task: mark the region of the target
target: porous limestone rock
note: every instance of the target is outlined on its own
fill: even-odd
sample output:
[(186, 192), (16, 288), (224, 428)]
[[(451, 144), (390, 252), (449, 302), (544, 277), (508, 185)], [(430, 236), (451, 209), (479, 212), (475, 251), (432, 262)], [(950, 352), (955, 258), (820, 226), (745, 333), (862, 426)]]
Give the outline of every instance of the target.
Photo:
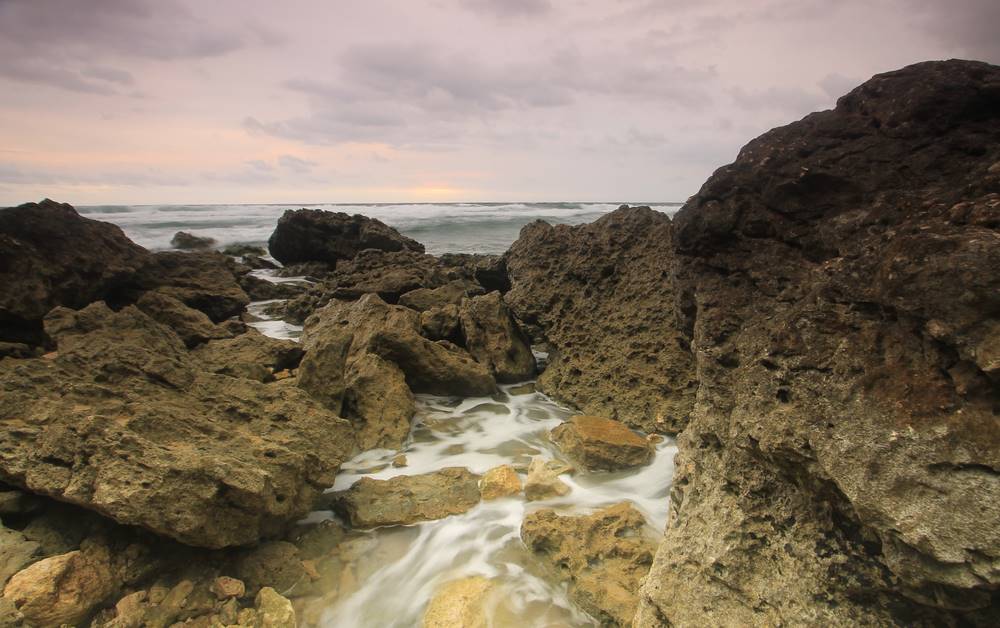
[(512, 465), (501, 465), (488, 470), (479, 481), (479, 487), (483, 501), (518, 495), (523, 489), (521, 479)]
[(438, 588), (425, 611), (422, 624), (424, 628), (485, 628), (490, 625), (485, 605), (495, 586), (491, 580), (481, 576), (473, 576), (449, 582)]
[(841, 98), (835, 108), (768, 132), (745, 146), (734, 163), (719, 169), (677, 215), (674, 226), (677, 268), (699, 379), (698, 400), (688, 427), (679, 438), (668, 528), (643, 589), (635, 626), (741, 625), (910, 626), (995, 624), (1000, 576), (1000, 440), (996, 352), (1000, 315), (1000, 172), (1000, 67), (970, 61), (925, 62), (876, 76)]
[(480, 501), (478, 477), (464, 468), (450, 467), (432, 473), (410, 476), (398, 476), (387, 480), (361, 479), (348, 490), (333, 494), (331, 498), (334, 508), (346, 516), (353, 527), (364, 528), (391, 525), (406, 525), (421, 521), (437, 519), (466, 512)]
[(565, 454), (576, 462), (591, 470), (615, 470), (631, 468), (648, 464), (653, 457), (653, 448), (647, 440), (636, 434), (622, 423), (610, 419), (585, 415), (577, 415), (552, 430), (550, 434), (551, 440), (558, 445)]
[(673, 229), (669, 217), (646, 207), (623, 207), (590, 224), (577, 226), (550, 225), (540, 220), (526, 225), (505, 256), (512, 287), (503, 299), (536, 340), (548, 344), (550, 362), (537, 381), (541, 390), (580, 409), (583, 413), (612, 418), (648, 432), (676, 432), (683, 428), (694, 402), (695, 372), (683, 319), (682, 294), (673, 281), (674, 257), (670, 244)]
[(513, 383), (533, 378), (536, 370), (536, 362), (528, 340), (514, 320), (499, 291), (495, 291), (488, 294), (464, 299), (461, 303), (460, 312), (461, 331), (465, 347), (476, 360), (487, 367), (499, 383)]
[(158, 322), (170, 328), (178, 335), (188, 348), (192, 348), (211, 339), (229, 338), (231, 335), (224, 327), (216, 325), (205, 313), (186, 305), (179, 300), (168, 294), (154, 290), (143, 293), (135, 305), (146, 314)]
[(554, 569), (559, 578), (570, 582), (570, 597), (604, 626), (630, 627), (637, 607), (639, 585), (652, 563), (655, 544), (644, 536), (645, 519), (629, 502), (623, 502), (584, 516), (559, 516), (551, 508), (526, 515), (521, 527), (521, 536), (527, 546)]
[(193, 252), (165, 251), (149, 255), (143, 267), (135, 274), (134, 281), (141, 289), (154, 290), (175, 298), (192, 308), (202, 311), (213, 321), (217, 323), (241, 313), (250, 300), (238, 282), (238, 267), (232, 259), (218, 252)]
[(262, 382), (271, 381), (274, 373), (298, 367), (303, 355), (302, 345), (294, 341), (266, 336), (250, 327), (246, 332), (232, 338), (213, 340), (198, 347), (191, 354), (199, 360), (206, 371), (223, 375), (246, 378)]
[(557, 477), (564, 473), (572, 472), (572, 466), (553, 459), (546, 460), (541, 457), (533, 457), (529, 465), (528, 474), (524, 486), (524, 492), (527, 500), (534, 501), (564, 496), (570, 492), (571, 488)]
[(207, 373), (190, 356), (177, 335), (132, 306), (114, 312), (100, 302), (78, 311), (58, 307), (45, 318), (46, 333), (57, 342), (58, 354), (50, 359), (0, 360), (0, 384), (5, 396), (0, 408), (0, 481), (97, 511), (124, 524), (137, 525), (192, 545), (212, 548), (251, 543), (309, 512), (321, 491), (332, 484), (340, 462), (355, 452), (352, 427), (296, 388)]

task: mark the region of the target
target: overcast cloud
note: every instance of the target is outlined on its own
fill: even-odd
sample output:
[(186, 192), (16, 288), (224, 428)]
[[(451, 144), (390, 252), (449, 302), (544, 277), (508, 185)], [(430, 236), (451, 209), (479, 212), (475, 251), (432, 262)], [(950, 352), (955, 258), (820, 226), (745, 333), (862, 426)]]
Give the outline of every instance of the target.
[(505, 200), (683, 201), (715, 168), (731, 161), (743, 144), (768, 129), (832, 105), (838, 97), (873, 74), (922, 60), (958, 57), (1000, 62), (1000, 4), (993, 0), (461, 0), (339, 2), (244, 0), (0, 0), (0, 204), (14, 204), (47, 196), (77, 204), (121, 203), (318, 202)]

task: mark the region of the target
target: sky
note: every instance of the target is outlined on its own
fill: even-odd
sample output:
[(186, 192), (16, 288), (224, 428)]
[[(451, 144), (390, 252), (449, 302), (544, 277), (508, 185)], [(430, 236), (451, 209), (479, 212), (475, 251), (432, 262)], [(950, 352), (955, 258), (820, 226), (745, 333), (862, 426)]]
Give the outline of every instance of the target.
[(661, 202), (686, 200), (716, 168), (732, 161), (745, 143), (767, 130), (836, 104), (836, 99), (874, 74), (928, 59), (967, 58), (1000, 63), (1000, 2), (989, 0), (364, 0), (0, 0), (0, 206), (50, 198), (75, 204), (261, 203), (505, 201)]

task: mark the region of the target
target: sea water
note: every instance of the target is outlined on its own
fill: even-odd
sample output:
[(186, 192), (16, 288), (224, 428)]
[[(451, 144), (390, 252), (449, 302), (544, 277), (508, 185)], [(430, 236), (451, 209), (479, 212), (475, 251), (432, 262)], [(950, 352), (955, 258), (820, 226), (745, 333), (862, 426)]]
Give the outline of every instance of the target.
[[(382, 221), (425, 245), (428, 253), (503, 253), (516, 238), (522, 226), (539, 219), (555, 224), (579, 224), (593, 221), (619, 206), (611, 203), (422, 203), (418, 204), (379, 204), (174, 205), (90, 206), (77, 208), (81, 215), (119, 225), (132, 240), (144, 247), (155, 250), (170, 248), (170, 240), (177, 231), (215, 239), (220, 247), (233, 243), (265, 244), (284, 210), (302, 207), (366, 215)], [(672, 214), (679, 209), (680, 203), (645, 203), (660, 211)]]

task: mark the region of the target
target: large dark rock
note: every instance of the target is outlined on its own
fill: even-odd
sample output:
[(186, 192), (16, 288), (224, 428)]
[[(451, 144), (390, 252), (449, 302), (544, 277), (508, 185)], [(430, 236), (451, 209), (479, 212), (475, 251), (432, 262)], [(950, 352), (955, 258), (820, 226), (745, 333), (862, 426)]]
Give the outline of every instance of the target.
[(189, 307), (202, 311), (215, 323), (240, 314), (251, 300), (240, 286), (239, 280), (243, 270), (230, 258), (218, 252), (188, 252), (166, 251), (152, 254), (133, 280), (141, 289), (156, 290), (180, 301)]
[(375, 219), (357, 215), (319, 210), (300, 209), (286, 211), (279, 220), (268, 242), (269, 250), (272, 256), (283, 264), (292, 264), (306, 262), (322, 262), (333, 265), (342, 260), (350, 260), (364, 249), (376, 249), (384, 251), (400, 251), (405, 250), (424, 253), (423, 245), (400, 234), (394, 229)]
[[(352, 426), (286, 382), (267, 384), (242, 377), (209, 373), (192, 357), (176, 334), (131, 305), (115, 313), (99, 301), (78, 312), (60, 307), (46, 315), (46, 331), (57, 343), (57, 353), (39, 359), (0, 359), (0, 481), (91, 509), (124, 524), (137, 525), (192, 545), (214, 548), (252, 543), (310, 512), (317, 496), (332, 483), (340, 463), (355, 451)], [(202, 351), (215, 353), (212, 343)]]
[(699, 380), (698, 401), (679, 443), (668, 528), (642, 592), (636, 625), (988, 625), (996, 621), (1000, 568), (1000, 271), (1000, 68), (977, 62), (950, 61), (919, 64), (874, 77), (839, 100), (836, 108), (771, 131), (746, 145), (734, 163), (718, 170), (675, 218), (676, 265), (684, 313)]
[(172, 238), (170, 243), (175, 249), (194, 250), (205, 250), (210, 249), (216, 245), (217, 241), (214, 238), (197, 236), (183, 231), (178, 231)]
[(623, 207), (591, 224), (578, 226), (550, 225), (540, 220), (525, 226), (505, 257), (513, 287), (503, 298), (527, 329), (550, 347), (549, 364), (538, 380), (541, 390), (592, 415), (605, 416), (648, 431), (677, 432), (684, 426), (694, 401), (694, 364), (683, 327), (678, 302), (682, 296), (673, 281), (674, 256), (669, 245), (673, 233), (669, 217), (646, 207)]
[(71, 206), (46, 199), (39, 203), (31, 203), (12, 208), (0, 209), (0, 340), (40, 342), (42, 337), (42, 319), (49, 310), (59, 305), (75, 308), (82, 307), (95, 300), (112, 298), (118, 290), (130, 285), (134, 274), (149, 258), (149, 253), (129, 240), (118, 226), (81, 217)]

